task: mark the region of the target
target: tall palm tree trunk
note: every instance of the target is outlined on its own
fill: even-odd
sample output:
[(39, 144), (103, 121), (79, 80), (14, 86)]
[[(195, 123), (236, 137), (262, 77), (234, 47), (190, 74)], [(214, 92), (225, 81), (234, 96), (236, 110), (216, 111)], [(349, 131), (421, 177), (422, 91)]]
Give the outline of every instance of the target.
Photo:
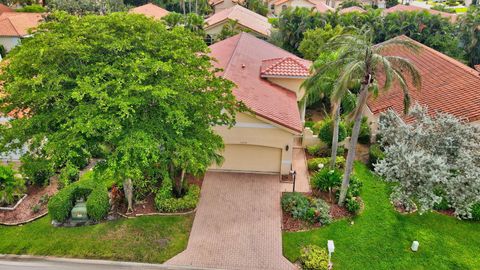
[(354, 159), (355, 159), (356, 147), (358, 140), (363, 113), (363, 109), (366, 103), (369, 85), (370, 83), (370, 78), (368, 78), (366, 83), (362, 83), (361, 90), (359, 96), (358, 102), (358, 106), (355, 113), (354, 124), (350, 141), (350, 147), (349, 145), (345, 170), (339, 198), (339, 205), (343, 207), (345, 200), (349, 185), (351, 172), (352, 172)]
[(334, 125), (332, 141), (332, 148), (330, 166), (331, 170), (335, 169), (336, 160), (338, 144), (339, 129), (340, 119), (340, 105), (337, 106), (339, 107), (335, 110), (334, 119)]

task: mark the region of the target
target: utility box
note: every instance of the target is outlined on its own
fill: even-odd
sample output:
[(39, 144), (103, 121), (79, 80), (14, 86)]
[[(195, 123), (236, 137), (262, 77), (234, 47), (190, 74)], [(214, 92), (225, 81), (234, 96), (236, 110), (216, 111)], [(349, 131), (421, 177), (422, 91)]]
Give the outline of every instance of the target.
[(71, 211), (71, 217), (72, 221), (77, 221), (75, 222), (84, 221), (88, 221), (88, 218), (86, 204), (83, 200), (77, 200), (77, 201), (75, 205)]

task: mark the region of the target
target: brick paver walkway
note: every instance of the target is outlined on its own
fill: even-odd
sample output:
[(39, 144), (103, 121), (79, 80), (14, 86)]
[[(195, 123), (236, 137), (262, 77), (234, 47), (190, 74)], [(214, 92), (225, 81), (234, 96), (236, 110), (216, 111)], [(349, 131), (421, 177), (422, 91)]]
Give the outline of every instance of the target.
[(281, 270), (286, 269), (290, 270), (296, 268), (282, 254), (281, 218), (280, 197), (280, 185), (278, 175), (271, 175), (235, 173), (207, 172), (204, 180), (199, 204), (186, 250), (168, 261), (166, 264), (195, 266), (222, 269), (241, 269), (258, 270), (262, 269)]

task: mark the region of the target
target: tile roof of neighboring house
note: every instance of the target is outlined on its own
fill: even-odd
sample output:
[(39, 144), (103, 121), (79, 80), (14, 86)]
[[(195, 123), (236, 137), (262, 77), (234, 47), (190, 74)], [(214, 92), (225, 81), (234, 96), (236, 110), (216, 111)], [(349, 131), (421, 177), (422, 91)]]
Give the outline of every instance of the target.
[[(335, 10), (331, 7), (325, 4), (323, 1), (319, 0), (303, 0), (313, 5), (314, 5), (316, 10), (321, 13), (324, 13), (328, 11), (333, 11)], [(292, 0), (279, 0), (273, 3), (277, 6), (285, 3), (290, 1)]]
[(15, 11), (11, 8), (5, 5), (0, 3), (0, 14), (4, 12), (13, 12)]
[(356, 12), (365, 13), (366, 11), (366, 10), (360, 7), (356, 6), (352, 6), (344, 9), (341, 9), (339, 12), (339, 14), (343, 14), (352, 12)]
[(300, 77), (302, 78), (309, 77), (310, 73), (309, 70), (310, 62), (304, 61), (297, 58), (287, 57), (278, 58), (263, 60), (260, 71), (261, 77)]
[(22, 37), (28, 35), (28, 29), (36, 27), (42, 19), (42, 13), (33, 13), (11, 12), (4, 12), (0, 14), (0, 36), (5, 36)]
[[(400, 56), (410, 60), (415, 66), (421, 75), (422, 81), (422, 87), (419, 91), (408, 82), (410, 89), (410, 96), (412, 100), (412, 104), (418, 103), (423, 106), (427, 106), (431, 114), (438, 112), (448, 113), (460, 118), (464, 118), (470, 122), (480, 120), (480, 76), (479, 72), (437, 51), (413, 40), (411, 41), (422, 47), (420, 51), (415, 53), (401, 46), (394, 46), (386, 50), (381, 54), (388, 55)], [(401, 89), (396, 82), (388, 92), (381, 92), (377, 98), (370, 97), (368, 105), (373, 113), (377, 114), (391, 108), (400, 115), (403, 115), (403, 97)], [(379, 86), (384, 80), (381, 74), (379, 77)], [(412, 119), (407, 117), (406, 122)], [(409, 39), (403, 35), (401, 38)]]
[(243, 26), (265, 36), (269, 36), (271, 29), (271, 24), (269, 23), (267, 18), (239, 5), (236, 5), (232, 7), (221, 11), (213, 15), (205, 20), (207, 25), (205, 28), (207, 29), (224, 22), (230, 20), (238, 20), (238, 24)]
[(399, 5), (394, 6), (384, 10), (384, 14), (387, 14), (395, 12), (405, 12), (422, 11), (426, 11), (434, 15), (439, 15), (443, 17), (448, 18), (451, 22), (455, 22), (457, 18), (457, 15), (452, 13), (443, 12), (435, 10), (423, 8), (421, 7), (410, 5), (403, 5), (399, 4)]
[[(224, 2), (224, 0), (211, 0), (210, 2), (209, 0), (209, 5), (214, 6), (215, 6), (219, 4)], [(233, 3), (236, 3), (243, 4), (244, 1), (242, 0), (232, 0)]]
[(166, 10), (158, 6), (151, 3), (149, 3), (144, 5), (133, 8), (128, 12), (130, 13), (143, 14), (148, 17), (152, 17), (156, 19), (159, 19), (169, 14), (169, 11)]
[(242, 33), (214, 44), (210, 46), (212, 56), (217, 59), (215, 66), (224, 70), (220, 75), (234, 82), (236, 86), (233, 91), (234, 95), (255, 113), (259, 116), (297, 132), (302, 132), (302, 125), (299, 110), (297, 104), (297, 98), (295, 93), (260, 77), (260, 71), (263, 59), (284, 58), (289, 57), (301, 61), (298, 57), (267, 42), (257, 38), (247, 33)]

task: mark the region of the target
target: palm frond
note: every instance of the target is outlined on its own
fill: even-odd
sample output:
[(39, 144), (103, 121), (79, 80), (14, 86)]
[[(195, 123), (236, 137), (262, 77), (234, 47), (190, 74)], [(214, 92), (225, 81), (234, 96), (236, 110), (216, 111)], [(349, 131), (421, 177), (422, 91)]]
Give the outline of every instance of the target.
[(401, 73), (405, 72), (406, 70), (409, 74), (411, 78), (413, 86), (414, 86), (419, 90), (421, 90), (422, 81), (421, 79), (421, 75), (413, 63), (409, 60), (403, 57), (397, 56), (386, 56), (385, 58), (391, 63), (392, 67)]

